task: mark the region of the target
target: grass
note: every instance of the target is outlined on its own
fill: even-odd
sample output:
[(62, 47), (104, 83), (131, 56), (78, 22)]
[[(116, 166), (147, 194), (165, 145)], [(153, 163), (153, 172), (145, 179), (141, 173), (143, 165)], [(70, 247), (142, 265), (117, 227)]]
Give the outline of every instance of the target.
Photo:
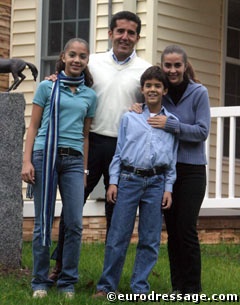
[[(65, 300), (60, 294), (59, 296), (55, 287), (49, 291), (48, 296), (44, 299), (32, 299), (32, 293), (30, 285), (32, 264), (31, 243), (24, 243), (23, 247), (22, 264), (22, 269), (13, 271), (0, 270), (0, 305), (60, 305), (71, 304), (75, 305), (110, 304), (112, 303), (106, 300), (93, 300), (91, 297), (95, 290), (96, 284), (101, 274), (103, 264), (104, 250), (104, 245), (99, 243), (89, 244), (83, 244), (82, 247), (79, 269), (80, 277), (79, 281), (76, 285), (76, 296), (74, 300)], [(209, 296), (213, 294), (240, 294), (239, 290), (240, 276), (240, 245), (220, 244), (222, 245), (202, 245), (202, 276), (203, 292)], [(151, 285), (151, 291), (161, 294), (167, 293), (171, 287), (170, 283), (169, 268), (166, 245), (162, 245), (159, 259), (155, 267), (150, 276), (149, 281)], [(135, 254), (135, 245), (130, 245), (119, 288), (120, 293), (131, 293), (129, 286), (133, 262)], [(143, 304), (192, 304), (198, 302), (163, 302), (154, 302), (148, 301)], [(215, 304), (229, 304), (229, 302), (224, 302), (220, 301)], [(203, 304), (214, 304), (216, 303), (207, 301)], [(115, 304), (124, 304), (121, 300)]]

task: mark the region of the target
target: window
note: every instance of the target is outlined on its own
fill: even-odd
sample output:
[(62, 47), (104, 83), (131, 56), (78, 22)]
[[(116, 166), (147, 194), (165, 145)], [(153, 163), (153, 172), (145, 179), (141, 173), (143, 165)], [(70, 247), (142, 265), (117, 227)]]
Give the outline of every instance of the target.
[[(227, 43), (226, 73), (225, 78), (225, 106), (240, 106), (240, 0), (229, 0), (228, 3)], [(229, 133), (229, 119), (225, 119), (224, 126), (224, 156), (229, 156), (229, 149), (228, 145)], [(236, 158), (240, 158), (240, 119), (237, 117), (236, 143)]]
[(42, 39), (41, 78), (44, 78), (44, 76), (52, 74), (55, 70), (55, 64), (60, 52), (64, 47), (65, 43), (70, 39), (76, 37), (80, 37), (89, 42), (90, 30), (90, 0), (44, 0), (43, 2)]

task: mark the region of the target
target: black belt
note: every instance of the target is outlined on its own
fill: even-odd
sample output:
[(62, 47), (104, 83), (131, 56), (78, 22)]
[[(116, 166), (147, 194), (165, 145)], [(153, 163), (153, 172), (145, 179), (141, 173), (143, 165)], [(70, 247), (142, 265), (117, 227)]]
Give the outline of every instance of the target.
[(81, 152), (73, 149), (69, 147), (58, 147), (58, 151), (57, 149), (58, 155), (62, 156), (66, 155), (79, 156), (81, 155)]
[(145, 177), (150, 177), (155, 175), (159, 175), (164, 173), (166, 169), (165, 167), (156, 167), (149, 169), (144, 169), (136, 168), (132, 166), (129, 166), (121, 165), (121, 169), (124, 170), (128, 171), (140, 176)]

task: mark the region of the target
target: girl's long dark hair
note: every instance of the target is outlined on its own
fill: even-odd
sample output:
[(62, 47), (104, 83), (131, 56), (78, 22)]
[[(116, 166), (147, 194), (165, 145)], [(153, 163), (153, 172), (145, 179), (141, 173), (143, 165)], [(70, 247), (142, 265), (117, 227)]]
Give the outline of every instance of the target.
[(186, 67), (186, 71), (184, 73), (184, 79), (188, 80), (190, 79), (197, 83), (201, 83), (200, 82), (196, 77), (196, 76), (195, 72), (191, 63), (189, 62), (188, 57), (185, 51), (181, 46), (177, 45), (168, 45), (163, 51), (161, 57), (161, 62), (162, 64), (164, 60), (164, 56), (168, 54), (175, 53), (182, 55), (184, 63)]
[[(87, 42), (83, 39), (79, 38), (72, 38), (74, 39), (70, 39), (66, 44), (63, 51), (59, 54), (59, 58), (56, 63), (55, 68), (57, 73), (62, 72), (60, 71), (65, 70), (65, 64), (62, 60), (62, 56), (73, 42), (77, 42), (82, 43), (87, 47), (88, 53), (89, 51), (89, 46)], [(93, 83), (93, 78), (89, 70), (88, 66), (86, 66), (86, 67), (83, 71), (83, 72), (85, 76), (85, 85), (89, 87), (92, 87)]]

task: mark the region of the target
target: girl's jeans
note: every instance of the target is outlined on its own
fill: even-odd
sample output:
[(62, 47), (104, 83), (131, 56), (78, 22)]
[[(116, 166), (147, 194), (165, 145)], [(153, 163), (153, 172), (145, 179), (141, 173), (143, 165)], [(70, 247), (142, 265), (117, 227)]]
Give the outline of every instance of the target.
[[(59, 156), (58, 154), (56, 161), (56, 174), (52, 182), (56, 186), (58, 185), (62, 201), (64, 214), (65, 228), (65, 238), (63, 252), (62, 271), (57, 282), (57, 286), (59, 290), (65, 292), (70, 291), (74, 291), (74, 285), (78, 280), (78, 268), (82, 230), (82, 214), (84, 199), (84, 180), (83, 156), (73, 156), (69, 155)], [(50, 262), (50, 248), (46, 246), (41, 246), (40, 225), (41, 197), (42, 177), (43, 150), (33, 151), (33, 165), (35, 169), (35, 183), (33, 187), (35, 215), (35, 219), (33, 239), (33, 271), (32, 288), (33, 290), (44, 289), (46, 290), (53, 285), (53, 281), (49, 280), (48, 277)]]

